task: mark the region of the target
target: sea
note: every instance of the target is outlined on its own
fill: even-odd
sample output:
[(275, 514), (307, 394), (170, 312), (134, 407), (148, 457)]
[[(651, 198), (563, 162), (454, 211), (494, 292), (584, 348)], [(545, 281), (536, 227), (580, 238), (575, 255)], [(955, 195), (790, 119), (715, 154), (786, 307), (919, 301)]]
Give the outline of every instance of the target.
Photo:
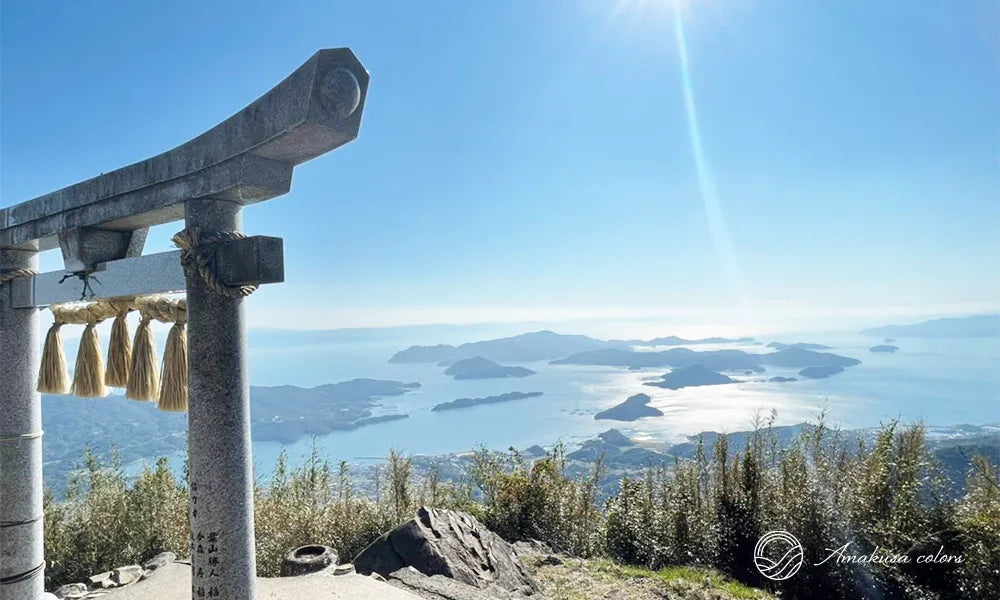
[[(737, 383), (670, 390), (644, 385), (668, 372), (667, 367), (634, 371), (613, 367), (554, 365), (544, 362), (517, 363), (538, 373), (532, 376), (512, 379), (454, 380), (435, 364), (390, 364), (391, 355), (414, 344), (464, 343), (533, 331), (527, 326), (493, 324), (477, 326), (434, 326), (303, 332), (252, 330), (248, 339), (251, 386), (293, 385), (308, 387), (362, 377), (420, 383), (420, 388), (400, 396), (382, 398), (374, 415), (408, 413), (408, 418), (301, 440), (292, 444), (254, 441), (253, 450), (257, 477), (266, 477), (283, 451), (295, 465), (309, 455), (314, 445), (329, 460), (364, 464), (383, 460), (391, 448), (409, 455), (442, 455), (482, 448), (501, 450), (539, 445), (548, 448), (560, 442), (571, 448), (614, 426), (633, 439), (652, 444), (682, 442), (703, 431), (727, 432), (744, 431), (773, 414), (777, 426), (817, 420), (822, 412), (830, 425), (846, 429), (874, 427), (895, 419), (905, 423), (922, 422), (930, 426), (1000, 424), (1000, 338), (932, 339), (897, 339), (897, 353), (872, 353), (868, 349), (884, 340), (850, 332), (805, 332), (759, 337), (756, 343), (699, 344), (687, 347), (696, 350), (738, 349), (748, 352), (771, 352), (768, 341), (821, 343), (832, 347), (826, 351), (859, 359), (862, 363), (826, 379), (802, 379), (795, 369), (768, 368), (764, 374), (729, 374)], [(664, 415), (630, 422), (595, 420), (594, 415), (642, 391)], [(459, 398), (492, 396), (514, 391), (543, 392), (542, 396), (457, 410), (433, 412), (432, 406)], [(798, 377), (796, 382), (772, 383), (767, 380), (775, 376)], [(135, 473), (149, 461), (135, 461), (125, 471)], [(171, 456), (171, 463), (179, 469), (184, 457)], [(558, 333), (580, 333), (564, 326)], [(663, 348), (637, 347), (647, 352)]]

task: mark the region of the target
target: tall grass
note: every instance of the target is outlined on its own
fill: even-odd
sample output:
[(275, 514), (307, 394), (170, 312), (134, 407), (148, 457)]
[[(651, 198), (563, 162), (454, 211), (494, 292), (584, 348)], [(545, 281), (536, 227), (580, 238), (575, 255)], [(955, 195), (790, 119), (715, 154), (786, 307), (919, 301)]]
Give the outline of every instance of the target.
[[(924, 428), (887, 423), (867, 444), (846, 438), (820, 420), (788, 445), (779, 444), (771, 418), (755, 428), (741, 448), (732, 448), (727, 436), (719, 436), (710, 449), (700, 442), (693, 458), (622, 479), (619, 493), (605, 503), (598, 500), (598, 486), (605, 471), (600, 461), (584, 479), (567, 477), (565, 451), (560, 445), (542, 459), (529, 461), (513, 450), (506, 453), (478, 451), (462, 481), (442, 482), (435, 468), (416, 478), (410, 459), (394, 451), (372, 476), (374, 493), (366, 496), (355, 491), (356, 477), (345, 463), (330, 464), (315, 448), (303, 464), (291, 468), (283, 453), (270, 477), (255, 488), (258, 573), (264, 576), (277, 576), (285, 552), (299, 545), (316, 542), (334, 547), (345, 561), (422, 505), (467, 510), (507, 540), (542, 540), (561, 552), (583, 557), (598, 556), (656, 571), (687, 566), (715, 567), (742, 583), (779, 591), (787, 597), (1000, 598), (1000, 486), (997, 467), (982, 457), (974, 458), (963, 495), (956, 498), (926, 445)], [(64, 501), (46, 497), (47, 585), (79, 581), (96, 572), (141, 561), (165, 549), (184, 557), (188, 546), (186, 485), (174, 477), (163, 458), (129, 484), (116, 458), (104, 466), (88, 451)], [(789, 531), (803, 544), (804, 566), (795, 576), (779, 584), (763, 578), (753, 564), (753, 547), (764, 532), (777, 529)], [(847, 542), (850, 554), (950, 554), (964, 557), (961, 564), (845, 564), (832, 560), (815, 565)]]

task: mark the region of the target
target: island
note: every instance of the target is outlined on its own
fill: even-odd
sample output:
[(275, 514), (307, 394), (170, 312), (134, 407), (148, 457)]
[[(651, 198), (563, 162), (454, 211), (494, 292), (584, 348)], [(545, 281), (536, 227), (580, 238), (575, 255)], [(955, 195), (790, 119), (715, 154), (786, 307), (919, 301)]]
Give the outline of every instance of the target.
[(698, 364), (679, 368), (662, 376), (662, 381), (648, 382), (646, 385), (675, 390), (687, 387), (715, 385), (725, 384), (735, 382), (731, 378)]
[(833, 365), (826, 366), (813, 366), (807, 367), (799, 371), (799, 375), (813, 379), (820, 379), (829, 377), (833, 375), (844, 371), (844, 367)]
[(648, 368), (669, 366), (675, 369), (696, 365), (718, 372), (727, 371), (751, 371), (758, 374), (764, 371), (763, 365), (788, 368), (800, 368), (816, 366), (847, 367), (860, 364), (860, 360), (825, 352), (820, 352), (794, 347), (789, 347), (778, 351), (764, 354), (748, 353), (741, 350), (730, 349), (699, 352), (684, 347), (654, 352), (643, 352), (613, 348), (588, 351), (574, 354), (562, 359), (551, 361), (552, 365), (586, 365), (615, 366), (627, 368)]
[(459, 360), (451, 364), (445, 371), (445, 374), (453, 376), (455, 380), (524, 377), (536, 374), (536, 372), (526, 368), (514, 366), (504, 366), (480, 356)]
[(792, 377), (776, 376), (775, 377), (771, 377), (768, 381), (773, 383), (777, 383), (794, 382), (798, 381), (797, 378)]
[(893, 353), (900, 349), (897, 346), (888, 344), (872, 346), (869, 350), (874, 353)]
[(649, 417), (661, 416), (665, 413), (648, 405), (652, 398), (643, 392), (629, 397), (623, 402), (611, 408), (600, 412), (595, 415), (595, 420), (607, 420), (634, 421), (640, 418)]
[(487, 404), (491, 404), (511, 401), (521, 399), (542, 396), (543, 392), (531, 392), (527, 393), (517, 392), (511, 392), (500, 395), (478, 398), (461, 398), (453, 401), (436, 404), (431, 410), (434, 411), (442, 411), (458, 409)]
[(827, 350), (832, 347), (821, 344), (800, 342), (789, 344), (775, 341), (768, 344), (766, 346), (777, 350), (781, 350), (789, 348), (796, 348), (808, 350)]
[(385, 397), (398, 396), (420, 387), (418, 383), (405, 383), (397, 381), (366, 379), (355, 379), (349, 381), (306, 388), (291, 385), (268, 387), (252, 386), (250, 390), (251, 402), (251, 427), (252, 439), (256, 441), (274, 441), (287, 444), (293, 443), (302, 437), (323, 435), (336, 431), (345, 431), (379, 423), (406, 418), (406, 414), (373, 415), (373, 411), (379, 404), (378, 400)]
[(612, 428), (598, 435), (598, 438), (604, 442), (619, 447), (630, 446), (634, 444), (628, 437), (621, 433), (618, 429)]

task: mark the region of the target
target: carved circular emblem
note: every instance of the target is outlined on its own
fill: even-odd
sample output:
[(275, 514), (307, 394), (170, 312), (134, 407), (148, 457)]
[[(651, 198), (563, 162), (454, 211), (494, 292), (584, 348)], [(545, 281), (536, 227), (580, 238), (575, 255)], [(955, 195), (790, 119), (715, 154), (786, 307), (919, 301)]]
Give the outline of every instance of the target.
[(803, 548), (797, 539), (791, 534), (785, 531), (779, 530), (765, 533), (756, 544), (754, 551), (754, 563), (761, 574), (771, 580), (780, 581), (792, 577), (800, 568), (803, 562)]
[(330, 70), (322, 76), (319, 86), (319, 94), (323, 105), (330, 112), (342, 118), (350, 116), (358, 107), (361, 97), (360, 85), (356, 77), (347, 69), (339, 67)]

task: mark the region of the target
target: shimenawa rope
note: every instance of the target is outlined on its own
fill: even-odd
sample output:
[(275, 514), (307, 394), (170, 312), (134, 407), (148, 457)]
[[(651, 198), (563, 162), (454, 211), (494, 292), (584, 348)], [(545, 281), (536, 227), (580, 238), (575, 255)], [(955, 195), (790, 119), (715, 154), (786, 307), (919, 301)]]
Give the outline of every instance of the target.
[(39, 274), (37, 271), (30, 269), (19, 268), (17, 269), (13, 269), (6, 271), (0, 272), (0, 285), (2, 285), (19, 278), (35, 276)]
[(214, 255), (207, 246), (220, 242), (247, 238), (244, 233), (233, 231), (204, 231), (193, 228), (187, 228), (174, 235), (172, 240), (175, 245), (182, 250), (181, 262), (185, 270), (194, 269), (213, 292), (228, 298), (238, 298), (247, 297), (257, 290), (258, 285), (228, 286), (221, 279), (216, 271), (216, 266), (214, 262)]

